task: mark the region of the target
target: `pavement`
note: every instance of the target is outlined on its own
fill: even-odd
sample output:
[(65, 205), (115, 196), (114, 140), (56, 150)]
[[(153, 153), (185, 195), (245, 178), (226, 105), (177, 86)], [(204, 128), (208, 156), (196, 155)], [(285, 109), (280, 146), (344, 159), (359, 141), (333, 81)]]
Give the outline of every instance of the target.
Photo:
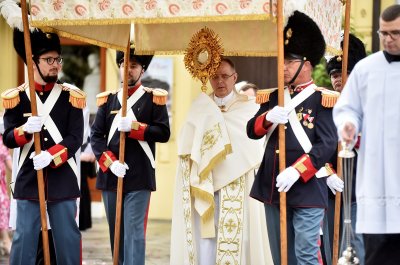
[[(112, 265), (112, 261), (107, 222), (105, 218), (92, 218), (92, 228), (82, 232), (83, 260), (83, 265)], [(163, 220), (149, 220), (147, 229), (146, 258), (146, 265), (169, 265), (170, 235), (171, 222)], [(0, 256), (0, 265), (8, 265), (8, 256)]]

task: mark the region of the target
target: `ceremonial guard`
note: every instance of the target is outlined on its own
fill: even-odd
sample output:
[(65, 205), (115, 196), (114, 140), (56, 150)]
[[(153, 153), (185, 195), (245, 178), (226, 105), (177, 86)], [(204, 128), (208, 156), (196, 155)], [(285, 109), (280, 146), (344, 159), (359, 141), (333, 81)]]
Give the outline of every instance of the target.
[[(325, 51), (325, 45), (324, 38), (315, 22), (310, 17), (296, 10), (290, 17), (284, 31), (285, 44), (284, 49), (285, 107), (278, 106), (278, 94), (276, 89), (260, 90), (257, 95), (257, 99), (261, 104), (259, 110), (247, 125), (247, 133), (250, 138), (257, 139), (265, 136), (267, 141), (263, 160), (254, 182), (250, 195), (254, 198), (264, 202), (269, 240), (272, 254), (275, 265), (281, 264), (280, 257), (280, 239), (279, 192), (287, 192), (287, 226), (288, 264), (320, 264), (319, 245), (320, 228), (327, 205), (328, 194), (326, 180), (327, 173), (324, 166), (332, 156), (336, 148), (337, 142), (336, 130), (332, 118), (332, 108), (337, 95), (315, 85), (311, 76), (313, 68), (318, 64)], [(285, 124), (286, 150), (278, 150), (278, 132), (276, 128), (278, 124)], [(286, 152), (286, 160), (287, 168), (279, 174), (279, 152)]]
[[(4, 143), (10, 148), (20, 148), (16, 178), (12, 191), (14, 197), (17, 201), (17, 214), (16, 225), (10, 258), (10, 265), (24, 265), (35, 264), (39, 233), (41, 228), (38, 195), (37, 175), (36, 170), (43, 170), (47, 211), (51, 227), (58, 264), (68, 264), (72, 265), (81, 264), (81, 236), (75, 218), (77, 214), (77, 207), (76, 200), (80, 196), (77, 161), (75, 156), (82, 144), (83, 138), (83, 117), (82, 110), (85, 106), (85, 94), (73, 85), (57, 83), (57, 76), (60, 71), (62, 62), (60, 40), (56, 34), (43, 32), (36, 29), (31, 33), (34, 85), (35, 85), (38, 116), (32, 116), (28, 84), (26, 83), (16, 88), (10, 89), (2, 93), (3, 105), (6, 110), (4, 117), (5, 128), (4, 137)], [(24, 39), (23, 33), (15, 28), (14, 33), (14, 46), (19, 56), (26, 62)], [(40, 133), (41, 153), (35, 155), (33, 141), (33, 135), (36, 131)]]
[[(118, 91), (109, 91), (101, 93), (97, 96), (98, 110), (96, 117), (91, 129), (91, 146), (100, 166), (97, 179), (96, 187), (101, 190), (108, 220), (111, 246), (113, 252), (114, 238), (117, 187), (118, 177), (124, 177), (123, 188), (123, 201), (121, 221), (121, 229), (119, 259), (119, 264), (145, 264), (145, 239), (149, 205), (151, 192), (156, 190), (155, 167), (155, 148), (156, 142), (168, 142), (170, 135), (169, 119), (166, 105), (167, 91), (160, 89), (152, 89), (141, 86), (141, 78), (152, 60), (152, 56), (139, 56), (134, 54), (133, 47), (130, 52), (130, 62), (128, 66), (128, 88), (127, 111), (126, 117), (121, 117), (122, 95), (122, 89)], [(119, 148), (121, 131), (126, 132), (125, 151), (125, 165), (118, 161), (120, 155)], [(124, 53), (117, 50), (116, 61), (121, 73), (121, 79), (124, 79)]]

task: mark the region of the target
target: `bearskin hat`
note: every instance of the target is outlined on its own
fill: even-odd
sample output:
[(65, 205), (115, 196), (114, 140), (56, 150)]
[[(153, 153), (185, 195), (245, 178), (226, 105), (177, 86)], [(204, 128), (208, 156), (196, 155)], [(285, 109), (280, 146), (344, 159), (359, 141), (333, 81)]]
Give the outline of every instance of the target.
[[(130, 50), (130, 60), (133, 60), (139, 63), (140, 63), (144, 70), (145, 72), (152, 61), (153, 55), (137, 55), (135, 54), (135, 50), (136, 49), (132, 48)], [(116, 54), (116, 61), (117, 65), (120, 65), (124, 59), (124, 52), (120, 51), (117, 51)]]
[[(352, 34), (350, 32), (349, 36), (349, 40), (348, 59), (347, 69), (348, 73), (350, 73), (358, 61), (359, 61), (367, 56), (366, 54), (365, 47), (362, 41), (358, 38)], [(337, 72), (341, 72), (342, 70), (342, 56), (333, 56), (327, 63), (326, 69), (328, 74), (330, 75)], [(343, 40), (341, 43), (341, 47), (343, 50)]]
[(284, 50), (285, 58), (298, 59), (309, 61), (313, 67), (319, 63), (321, 59), (325, 52), (325, 48), (326, 46), (324, 38), (319, 27), (310, 17), (303, 13), (296, 10), (289, 18), (286, 26), (284, 30), (284, 43), (285, 41)]
[[(46, 33), (36, 28), (33, 32), (30, 32), (30, 36), (32, 53), (33, 58), (36, 59), (41, 55), (47, 52), (51, 51), (55, 51), (61, 55), (61, 47), (60, 40), (57, 34), (53, 33)], [(15, 28), (13, 34), (13, 41), (14, 47), (17, 53), (26, 64), (26, 57), (24, 39), (24, 33), (19, 30)]]

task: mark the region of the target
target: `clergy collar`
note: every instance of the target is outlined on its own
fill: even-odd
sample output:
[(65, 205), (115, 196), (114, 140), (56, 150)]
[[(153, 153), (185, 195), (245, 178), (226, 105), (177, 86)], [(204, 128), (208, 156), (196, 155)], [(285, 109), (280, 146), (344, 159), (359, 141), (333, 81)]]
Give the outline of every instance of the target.
[(297, 85), (298, 86), (293, 86), (293, 85), (289, 88), (293, 89), (294, 92), (300, 92), (306, 88), (310, 85), (314, 83), (312, 79), (311, 80), (305, 83)]
[(138, 84), (132, 87), (129, 87), (128, 90), (128, 96), (131, 96), (141, 85), (141, 83), (138, 83)]
[(228, 95), (222, 98), (217, 97), (215, 94), (213, 96), (214, 100), (219, 107), (225, 107), (227, 104), (232, 98), (234, 94), (233, 89)]
[(40, 84), (35, 82), (35, 90), (38, 92), (47, 92), (49, 91), (54, 87), (55, 83), (47, 83), (44, 85)]
[(399, 62), (400, 60), (400, 55), (393, 55), (387, 52), (388, 51), (383, 51), (385, 57), (388, 62), (388, 63), (395, 62)]

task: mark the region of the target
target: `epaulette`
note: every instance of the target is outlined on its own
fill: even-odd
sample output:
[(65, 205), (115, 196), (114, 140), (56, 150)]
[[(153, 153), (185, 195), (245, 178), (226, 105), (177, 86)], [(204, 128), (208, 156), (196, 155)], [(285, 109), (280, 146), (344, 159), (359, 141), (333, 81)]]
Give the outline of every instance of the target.
[(24, 84), (16, 88), (14, 88), (8, 89), (1, 94), (1, 96), (3, 103), (3, 107), (6, 109), (11, 109), (15, 107), (19, 104), (20, 100), (20, 98), (19, 93), (26, 90), (25, 89), (28, 87), (26, 84)]
[(256, 99), (256, 103), (258, 104), (262, 104), (268, 102), (270, 97), (270, 94), (277, 90), (277, 88), (272, 88), (268, 89), (261, 89), (257, 90)]
[(152, 93), (153, 95), (153, 103), (155, 103), (157, 105), (165, 105), (167, 101), (168, 92), (166, 90), (159, 88), (154, 88), (143, 87), (144, 90), (148, 93)]
[(108, 96), (114, 92), (110, 91), (105, 91), (103, 92), (102, 92), (96, 95), (96, 103), (98, 107), (99, 107), (106, 103), (108, 99)]
[(320, 87), (316, 88), (317, 91), (320, 91), (322, 96), (321, 105), (327, 108), (333, 108), (337, 101), (340, 95), (340, 93), (336, 91), (335, 91)]
[(70, 87), (63, 84), (61, 84), (63, 91), (68, 91), (70, 95), (69, 100), (70, 103), (76, 108), (82, 109), (86, 107), (86, 93), (83, 91), (77, 88)]

